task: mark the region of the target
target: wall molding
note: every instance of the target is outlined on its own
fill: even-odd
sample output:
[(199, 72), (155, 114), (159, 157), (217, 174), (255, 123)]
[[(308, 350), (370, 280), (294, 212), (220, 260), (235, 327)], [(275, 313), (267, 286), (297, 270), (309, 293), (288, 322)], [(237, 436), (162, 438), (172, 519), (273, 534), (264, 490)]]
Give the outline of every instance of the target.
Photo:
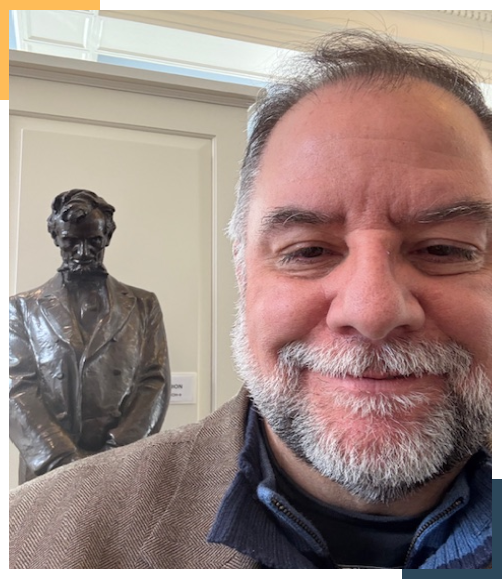
[(244, 108), (248, 108), (255, 102), (258, 91), (256, 87), (216, 81), (105, 64), (17, 51), (10, 51), (10, 60), (9, 75), (72, 84), (82, 85), (136, 93)]

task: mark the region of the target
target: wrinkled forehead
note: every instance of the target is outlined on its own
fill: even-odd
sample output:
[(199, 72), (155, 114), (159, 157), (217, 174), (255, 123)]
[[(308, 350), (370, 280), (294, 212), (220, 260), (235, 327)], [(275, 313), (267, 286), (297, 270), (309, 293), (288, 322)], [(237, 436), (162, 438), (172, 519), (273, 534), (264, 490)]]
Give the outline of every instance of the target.
[(327, 146), (343, 140), (373, 139), (378, 153), (378, 139), (395, 139), (399, 144), (412, 140), (428, 147), (451, 147), (454, 141), (456, 149), (463, 147), (471, 152), (473, 138), (490, 144), (489, 138), (480, 120), (472, 110), (451, 93), (426, 81), (409, 79), (393, 88), (370, 84), (366, 86), (349, 81), (334, 85), (323, 86), (306, 95), (287, 111), (272, 130), (264, 150), (262, 160), (265, 164), (271, 149), (281, 149), (291, 151), (293, 146), (301, 146), (304, 153), (309, 153), (309, 144), (324, 139)]

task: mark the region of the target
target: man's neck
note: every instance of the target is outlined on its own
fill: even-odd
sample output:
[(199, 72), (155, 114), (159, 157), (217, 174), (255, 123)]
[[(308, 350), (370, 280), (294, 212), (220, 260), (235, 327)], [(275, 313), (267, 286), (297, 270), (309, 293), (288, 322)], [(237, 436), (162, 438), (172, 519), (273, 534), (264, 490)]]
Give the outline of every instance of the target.
[(414, 516), (429, 510), (439, 503), (446, 491), (463, 467), (464, 463), (460, 464), (449, 472), (429, 482), (403, 498), (391, 503), (369, 503), (351, 494), (337, 483), (326, 478), (305, 462), (297, 457), (282, 441), (265, 422), (265, 431), (271, 449), (278, 464), (291, 478), (298, 485), (309, 494), (326, 503), (348, 510), (369, 514), (399, 516)]

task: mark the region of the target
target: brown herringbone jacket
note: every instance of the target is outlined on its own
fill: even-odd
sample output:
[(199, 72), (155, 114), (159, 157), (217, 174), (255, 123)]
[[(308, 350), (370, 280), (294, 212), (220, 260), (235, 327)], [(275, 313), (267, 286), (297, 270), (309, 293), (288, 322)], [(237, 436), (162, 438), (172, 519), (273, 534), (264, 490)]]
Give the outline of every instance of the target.
[(209, 544), (206, 540), (222, 498), (237, 470), (237, 458), (243, 442), (244, 419), (247, 406), (247, 395), (243, 391), (201, 423), (156, 435), (141, 441), (58, 469), (23, 485), (11, 493), (10, 520), (11, 537), (10, 548), (11, 568), (160, 568), (173, 569), (256, 568), (256, 562), (223, 545)]

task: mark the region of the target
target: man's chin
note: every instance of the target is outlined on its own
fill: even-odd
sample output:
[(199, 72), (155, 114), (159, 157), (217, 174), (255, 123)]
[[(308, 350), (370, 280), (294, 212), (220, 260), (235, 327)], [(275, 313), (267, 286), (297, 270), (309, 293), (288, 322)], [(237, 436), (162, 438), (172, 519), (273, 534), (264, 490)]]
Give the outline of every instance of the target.
[(296, 456), (310, 465), (323, 476), (338, 484), (351, 494), (369, 503), (389, 503), (405, 498), (429, 482), (444, 475), (477, 449), (464, 441), (458, 427), (455, 406), (448, 403), (448, 396), (442, 402), (433, 403), (422, 395), (397, 398), (374, 395), (359, 397), (355, 406), (349, 403), (353, 395), (345, 392), (342, 400), (314, 400), (304, 396), (292, 395), (271, 405), (263, 399), (263, 390), (259, 389), (261, 395), (254, 396), (258, 409), (275, 433)]
[(431, 481), (442, 476), (458, 463), (458, 457), (453, 458), (445, 447), (438, 452), (437, 446), (428, 453), (416, 448), (411, 436), (398, 437), (395, 432), (385, 432), (381, 432), (380, 440), (375, 444), (370, 444), (370, 437), (358, 436), (358, 433), (352, 433), (354, 438), (346, 440), (331, 441), (331, 445), (325, 445), (327, 439), (315, 434), (309, 441), (308, 434), (302, 441), (297, 438), (287, 437), (283, 441), (293, 452), (296, 456), (308, 464), (324, 477), (339, 485), (352, 495), (368, 503), (377, 504), (387, 504), (403, 499), (418, 490)]

